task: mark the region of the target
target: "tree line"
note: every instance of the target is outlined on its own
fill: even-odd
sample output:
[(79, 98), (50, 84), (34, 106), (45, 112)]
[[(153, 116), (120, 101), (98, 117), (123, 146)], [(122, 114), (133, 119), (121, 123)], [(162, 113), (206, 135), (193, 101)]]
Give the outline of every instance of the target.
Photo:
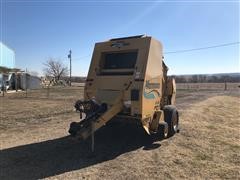
[(233, 74), (229, 73), (229, 74), (207, 75), (181, 75), (175, 76), (177, 75), (171, 76), (175, 78), (177, 84), (178, 83), (222, 83), (226, 82), (233, 83), (239, 83), (240, 81), (240, 73)]
[[(174, 77), (176, 81), (176, 83), (222, 83), (226, 82), (233, 83), (240, 83), (240, 73), (225, 73), (223, 74), (212, 74), (188, 75), (175, 75), (171, 76)], [(58, 82), (63, 80), (67, 82), (69, 82), (69, 72), (68, 67), (64, 64), (63, 64), (61, 60), (54, 58), (50, 58), (44, 63), (44, 67), (43, 71), (46, 77), (50, 79), (54, 79), (54, 81)], [(87, 77), (83, 77), (73, 76), (71, 79), (72, 82), (77, 82), (81, 83), (85, 82), (86, 78)]]

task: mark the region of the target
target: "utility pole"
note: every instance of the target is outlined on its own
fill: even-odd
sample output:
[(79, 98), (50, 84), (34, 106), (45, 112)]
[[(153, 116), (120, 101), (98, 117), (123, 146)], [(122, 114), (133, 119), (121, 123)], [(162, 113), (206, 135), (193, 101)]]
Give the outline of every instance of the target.
[(71, 57), (72, 51), (70, 49), (68, 57), (70, 61), (70, 77), (69, 82), (70, 80), (70, 87), (71, 85), (71, 75), (72, 71), (71, 73), (72, 69), (72, 63), (71, 62), (72, 58)]

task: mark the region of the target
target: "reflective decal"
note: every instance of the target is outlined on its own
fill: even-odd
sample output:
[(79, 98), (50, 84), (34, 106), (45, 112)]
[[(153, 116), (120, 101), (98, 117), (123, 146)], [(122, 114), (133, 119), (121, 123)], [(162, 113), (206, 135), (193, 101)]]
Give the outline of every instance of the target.
[(146, 99), (154, 99), (158, 97), (160, 97), (160, 93), (155, 89), (154, 88), (160, 89), (158, 88), (160, 88), (160, 84), (158, 83), (150, 83), (149, 80), (147, 80), (145, 85), (143, 94)]

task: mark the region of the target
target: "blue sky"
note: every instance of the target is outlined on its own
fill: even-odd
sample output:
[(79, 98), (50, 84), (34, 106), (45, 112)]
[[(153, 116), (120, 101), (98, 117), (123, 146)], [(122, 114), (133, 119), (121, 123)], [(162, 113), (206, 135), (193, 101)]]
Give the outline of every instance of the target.
[[(49, 57), (59, 58), (68, 66), (68, 62), (67, 55), (70, 48), (72, 50), (73, 66), (73, 75), (82, 76), (87, 74), (95, 41), (96, 42), (107, 40), (114, 37), (118, 37), (145, 34), (153, 36), (162, 42), (165, 52), (211, 46), (228, 43), (239, 42), (239, 1), (140, 1), (65, 1), (41, 0), (33, 1), (1, 0), (1, 40), (16, 51), (16, 66), (23, 69), (27, 68), (32, 71), (36, 71), (42, 74), (43, 64)], [(218, 73), (231, 72), (240, 72), (239, 55), (239, 44), (237, 45), (229, 46), (190, 52), (170, 54), (165, 54), (165, 62), (170, 68), (170, 74)]]

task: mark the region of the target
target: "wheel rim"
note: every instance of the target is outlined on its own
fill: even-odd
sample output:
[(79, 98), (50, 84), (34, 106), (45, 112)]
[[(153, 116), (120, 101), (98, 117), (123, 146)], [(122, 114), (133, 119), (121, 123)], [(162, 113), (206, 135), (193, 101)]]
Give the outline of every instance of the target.
[(175, 115), (172, 122), (173, 124), (173, 128), (174, 132), (177, 132), (178, 128), (178, 122), (176, 114)]
[(166, 138), (168, 135), (168, 129), (166, 128), (164, 128), (164, 137)]

